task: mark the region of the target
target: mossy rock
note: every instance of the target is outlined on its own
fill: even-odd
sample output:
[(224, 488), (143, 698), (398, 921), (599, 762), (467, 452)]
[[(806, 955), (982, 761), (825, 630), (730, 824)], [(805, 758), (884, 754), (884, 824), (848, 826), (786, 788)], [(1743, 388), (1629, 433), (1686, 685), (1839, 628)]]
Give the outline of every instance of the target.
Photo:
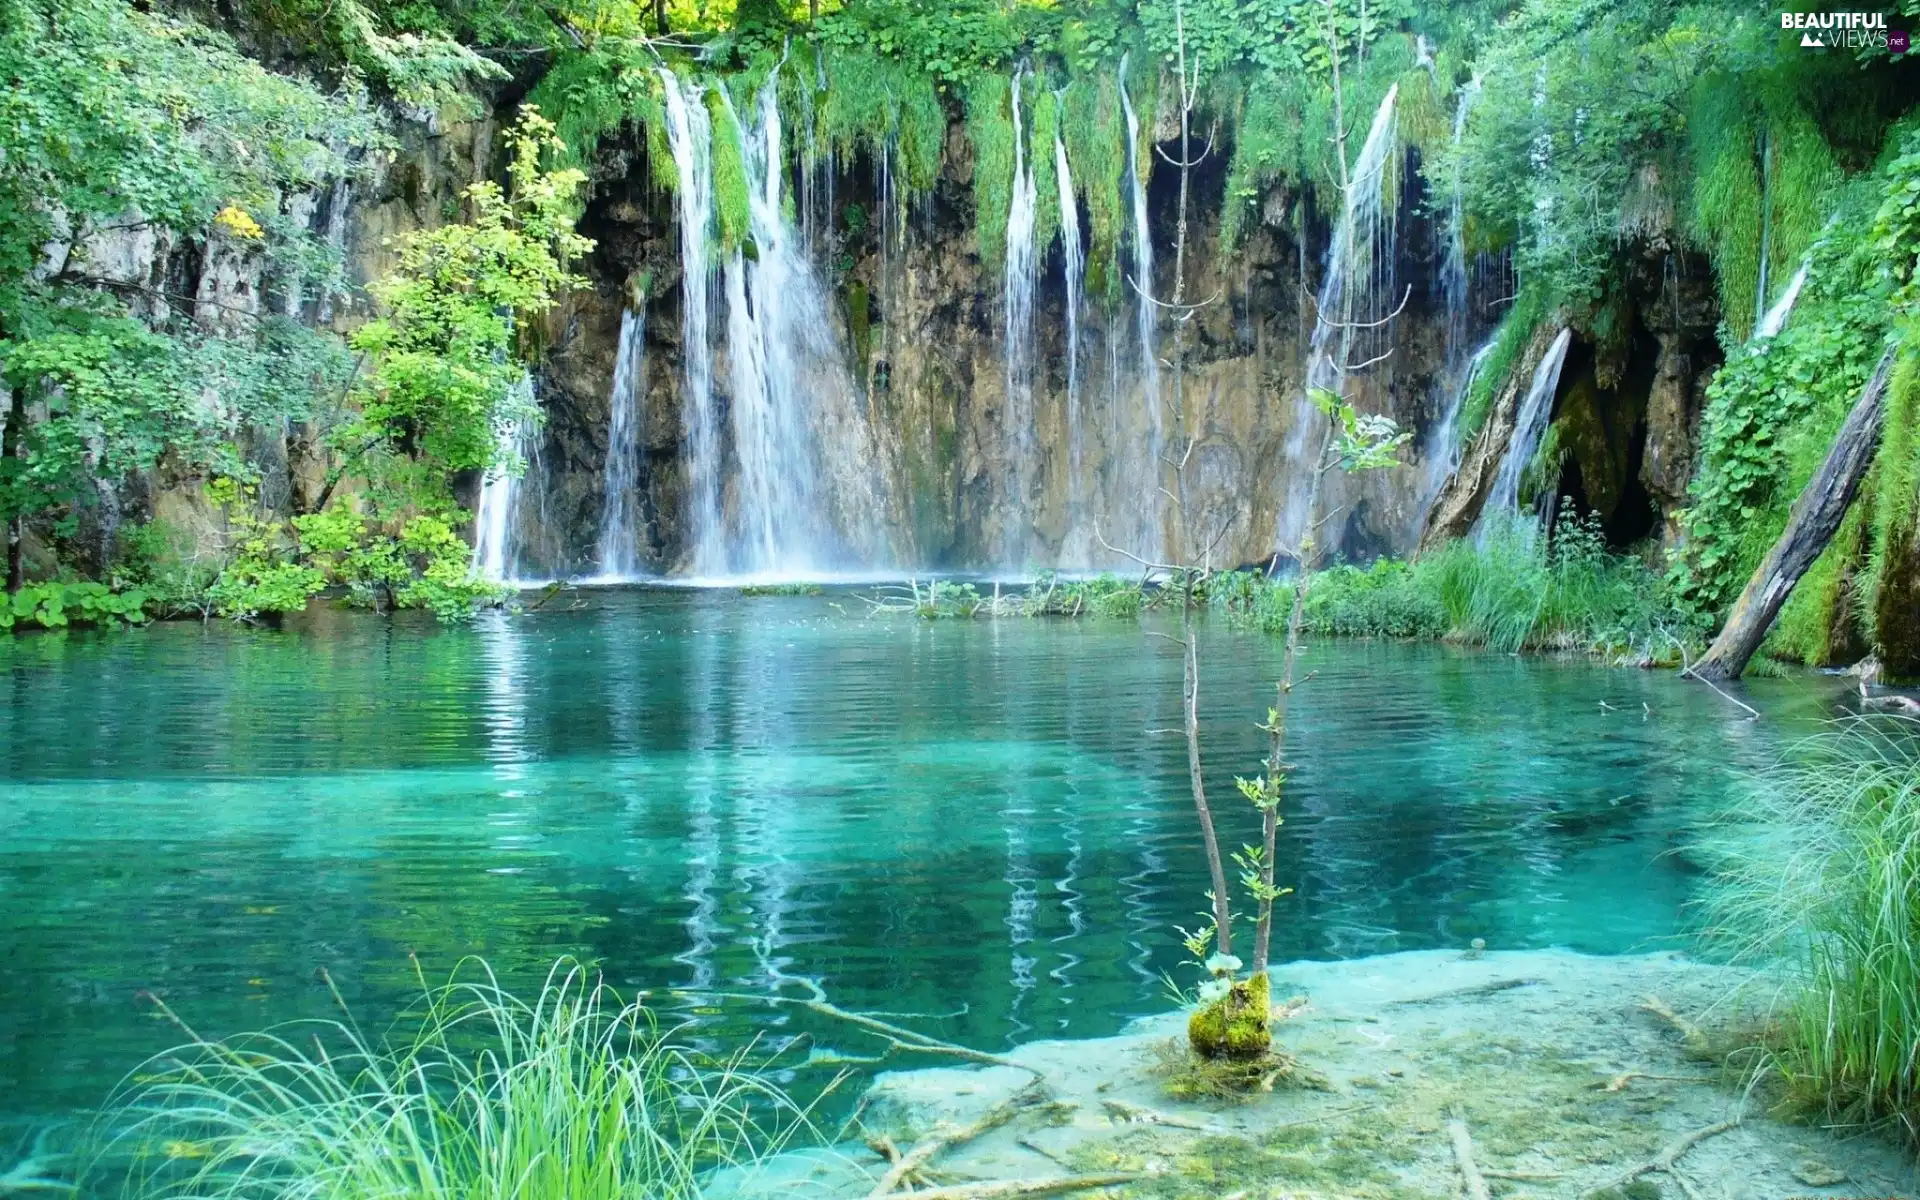
[(1270, 986), (1266, 973), (1234, 983), (1227, 993), (1193, 1013), (1188, 1024), (1189, 1040), (1195, 1052), (1204, 1058), (1217, 1059), (1251, 1060), (1265, 1056), (1271, 1047), (1270, 1014)]

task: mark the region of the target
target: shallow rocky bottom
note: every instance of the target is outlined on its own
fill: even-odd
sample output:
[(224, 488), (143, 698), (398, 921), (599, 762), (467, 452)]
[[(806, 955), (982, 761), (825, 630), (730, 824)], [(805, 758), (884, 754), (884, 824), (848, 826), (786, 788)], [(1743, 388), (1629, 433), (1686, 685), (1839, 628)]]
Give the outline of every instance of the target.
[[(1763, 982), (1744, 972), (1668, 954), (1600, 959), (1556, 950), (1462, 955), (1432, 950), (1338, 963), (1294, 963), (1276, 970), (1275, 999), (1304, 995), (1308, 1004), (1278, 1027), (1277, 1043), (1324, 1079), (1324, 1088), (1279, 1086), (1236, 1103), (1191, 1104), (1169, 1094), (1168, 1061), (1178, 1061), (1183, 1014), (1154, 1017), (1111, 1039), (1031, 1043), (1005, 1056), (1015, 1065), (902, 1071), (880, 1076), (863, 1101), (856, 1142), (777, 1158), (741, 1190), (744, 1195), (867, 1197), (888, 1172), (887, 1144), (904, 1155), (933, 1136), (1011, 1112), (1003, 1124), (932, 1155), (916, 1183), (955, 1195), (1038, 1195), (1042, 1191), (987, 1190), (991, 1181), (1060, 1181), (1071, 1175), (1129, 1175), (1129, 1181), (1079, 1196), (1277, 1200), (1282, 1197), (1426, 1197), (1468, 1195), (1456, 1123), (1467, 1131), (1467, 1155), (1492, 1196), (1581, 1196), (1610, 1186), (1637, 1200), (1666, 1196), (1723, 1200), (1801, 1196), (1914, 1196), (1920, 1175), (1899, 1148), (1876, 1137), (1846, 1137), (1774, 1119), (1740, 1080), (1689, 1053), (1684, 1025), (1736, 1022), (1736, 1006), (1764, 1004)], [(1675, 1155), (1672, 1167), (1629, 1176), (1687, 1135), (1732, 1122)]]

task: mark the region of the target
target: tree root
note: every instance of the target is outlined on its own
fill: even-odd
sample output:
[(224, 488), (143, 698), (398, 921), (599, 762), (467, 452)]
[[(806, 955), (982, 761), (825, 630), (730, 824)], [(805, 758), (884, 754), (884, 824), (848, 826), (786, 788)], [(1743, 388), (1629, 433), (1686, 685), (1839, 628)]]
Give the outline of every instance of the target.
[(1709, 1077), (1697, 1075), (1672, 1075), (1635, 1071), (1628, 1071), (1612, 1077), (1608, 1081), (1595, 1083), (1592, 1087), (1596, 1090), (1612, 1093), (1623, 1091), (1636, 1079), (1659, 1081), (1696, 1083), (1706, 1084), (1713, 1082)]
[[(888, 1052), (912, 1052), (946, 1056), (980, 1064), (1014, 1067), (1039, 1077), (1042, 1073), (1028, 1064), (922, 1034), (863, 1013), (843, 1009), (827, 1000), (824, 991), (810, 979), (786, 976), (784, 980), (798, 983), (808, 988), (811, 995), (804, 998), (785, 995), (686, 990), (677, 990), (674, 994), (700, 998), (732, 1000), (776, 1006), (804, 1008), (835, 1020), (851, 1024), (887, 1043)], [(830, 1056), (826, 1062), (865, 1066), (878, 1065), (884, 1058), (861, 1058), (849, 1056)]]
[(1221, 1132), (1215, 1127), (1161, 1112), (1157, 1110), (1119, 1100), (1108, 1099), (1102, 1101), (1102, 1105), (1112, 1117), (1123, 1123), (1157, 1125), (1172, 1128), (1214, 1133)]
[(1462, 1175), (1469, 1200), (1491, 1200), (1490, 1190), (1475, 1161), (1471, 1136), (1464, 1118), (1455, 1113), (1449, 1120), (1447, 1124), (1454, 1157)]
[[(936, 1155), (949, 1148), (975, 1139), (1009, 1121), (1022, 1110), (1038, 1102), (1045, 1093), (1044, 1083), (1037, 1076), (1018, 1092), (995, 1105), (970, 1125), (963, 1127), (942, 1124), (903, 1154), (898, 1155), (869, 1194), (867, 1200), (881, 1200), (924, 1169)], [(933, 1192), (913, 1193), (919, 1197)]]
[(1495, 981), (1485, 984), (1449, 990), (1420, 997), (1390, 1001), (1389, 1005), (1398, 1006), (1419, 1005), (1482, 997), (1517, 988), (1542, 984), (1544, 980), (1533, 978), (1515, 978)]
[(1675, 1012), (1657, 996), (1649, 995), (1642, 1001), (1641, 1009), (1659, 1018), (1681, 1035), (1684, 1047), (1689, 1053), (1703, 1056), (1708, 1054), (1708, 1039), (1700, 1028)]
[(1607, 1184), (1589, 1190), (1582, 1195), (1589, 1199), (1609, 1189), (1621, 1189), (1647, 1173), (1664, 1172), (1674, 1179), (1684, 1193), (1691, 1197), (1698, 1196), (1697, 1189), (1675, 1169), (1678, 1160), (1701, 1141), (1736, 1128), (1740, 1123), (1736, 1120), (1728, 1120), (1680, 1135), (1652, 1158), (1631, 1168)]

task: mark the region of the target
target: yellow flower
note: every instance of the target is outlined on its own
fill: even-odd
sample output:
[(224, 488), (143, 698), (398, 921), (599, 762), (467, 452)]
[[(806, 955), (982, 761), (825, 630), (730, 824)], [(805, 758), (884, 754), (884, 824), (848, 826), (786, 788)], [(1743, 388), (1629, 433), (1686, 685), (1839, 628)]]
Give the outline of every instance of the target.
[(225, 228), (234, 236), (249, 239), (262, 239), (265, 235), (265, 231), (248, 212), (236, 206), (229, 205), (216, 214), (215, 223)]

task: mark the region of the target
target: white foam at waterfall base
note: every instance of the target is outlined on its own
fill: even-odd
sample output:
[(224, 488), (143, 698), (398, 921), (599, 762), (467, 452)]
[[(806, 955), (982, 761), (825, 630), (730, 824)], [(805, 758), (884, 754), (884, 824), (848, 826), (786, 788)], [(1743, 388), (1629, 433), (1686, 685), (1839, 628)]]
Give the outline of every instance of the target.
[[(515, 569), (517, 545), (515, 526), (526, 464), (539, 428), (533, 419), (524, 416), (496, 430), (501, 461), (485, 472), (475, 518), (474, 571), (485, 580), (498, 583), (519, 583)], [(531, 376), (523, 372), (507, 409), (524, 414), (537, 401)]]
[(1005, 554), (1008, 564), (1023, 561), (1027, 552), (1026, 524), (1032, 501), (1035, 449), (1033, 394), (1033, 306), (1037, 272), (1036, 222), (1037, 192), (1031, 160), (1026, 151), (1020, 94), (1026, 74), (1023, 68), (1013, 75), (1010, 97), (1015, 163), (1007, 225), (1003, 279), (1004, 349), (1006, 384), (1005, 432), (1008, 454), (1008, 494)]
[(1524, 473), (1543, 440), (1550, 421), (1561, 372), (1572, 336), (1570, 328), (1562, 328), (1535, 369), (1528, 391), (1517, 413), (1515, 425), (1484, 511), (1510, 513), (1517, 511), (1519, 490)]
[(645, 314), (628, 307), (622, 311), (609, 406), (610, 411), (606, 461), (603, 472), (603, 512), (598, 548), (598, 570), (600, 577), (613, 581), (637, 576), (640, 572), (640, 548), (641, 526), (638, 497), (641, 437), (638, 391), (644, 368)]
[[(1318, 298), (1306, 373), (1309, 387), (1341, 392), (1359, 331), (1355, 327), (1383, 320), (1391, 307), (1391, 268), (1396, 230), (1386, 185), (1392, 155), (1399, 148), (1395, 120), (1397, 84), (1390, 86), (1374, 115), (1366, 138), (1350, 170), (1345, 201), (1330, 244), (1325, 277)], [(1306, 508), (1319, 442), (1317, 435), (1326, 419), (1304, 392), (1296, 398), (1294, 415), (1287, 439), (1288, 499), (1280, 514), (1277, 540), (1283, 551), (1291, 554), (1305, 534)], [(1366, 333), (1391, 335), (1385, 326)]]
[(711, 122), (698, 84), (683, 84), (678, 75), (663, 67), (659, 70), (665, 99), (666, 132), (676, 171), (676, 200), (682, 269), (683, 423), (686, 435), (687, 525), (686, 538), (690, 565), (694, 571), (724, 571), (724, 533), (721, 515), (721, 449), (713, 393), (713, 359), (709, 320), (711, 269), (710, 239), (714, 219), (711, 160)]

